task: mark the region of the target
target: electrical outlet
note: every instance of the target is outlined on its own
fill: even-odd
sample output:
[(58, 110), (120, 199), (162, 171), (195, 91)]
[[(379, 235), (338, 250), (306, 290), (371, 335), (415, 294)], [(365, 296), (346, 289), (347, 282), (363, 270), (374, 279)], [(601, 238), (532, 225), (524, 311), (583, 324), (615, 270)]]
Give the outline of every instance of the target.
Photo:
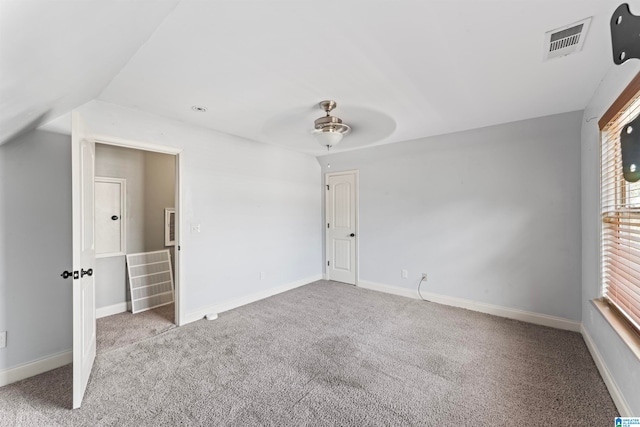
[(193, 224), (192, 222), (191, 227), (191, 233), (200, 233), (201, 231), (201, 225), (199, 224)]
[(427, 281), (427, 273), (422, 273), (422, 277), (423, 281)]
[(0, 348), (5, 348), (7, 345), (7, 331), (4, 331), (0, 332)]
[(408, 271), (406, 269), (402, 269), (401, 272), (401, 277), (405, 279), (409, 278), (408, 277)]

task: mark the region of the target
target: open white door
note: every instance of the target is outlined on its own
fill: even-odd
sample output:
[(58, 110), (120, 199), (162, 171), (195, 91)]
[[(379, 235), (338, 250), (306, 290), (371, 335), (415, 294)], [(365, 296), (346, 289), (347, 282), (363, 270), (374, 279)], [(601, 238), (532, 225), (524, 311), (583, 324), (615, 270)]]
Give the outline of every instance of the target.
[(350, 284), (356, 284), (356, 267), (357, 263), (356, 244), (356, 230), (357, 188), (355, 172), (346, 172), (342, 173), (327, 174), (326, 220), (327, 224), (326, 235), (327, 279)]
[(72, 221), (73, 269), (74, 273), (73, 288), (73, 408), (80, 408), (91, 372), (96, 353), (95, 283), (93, 273), (95, 262), (94, 215), (94, 191), (95, 143), (87, 139), (85, 130), (78, 113), (74, 112), (72, 116)]

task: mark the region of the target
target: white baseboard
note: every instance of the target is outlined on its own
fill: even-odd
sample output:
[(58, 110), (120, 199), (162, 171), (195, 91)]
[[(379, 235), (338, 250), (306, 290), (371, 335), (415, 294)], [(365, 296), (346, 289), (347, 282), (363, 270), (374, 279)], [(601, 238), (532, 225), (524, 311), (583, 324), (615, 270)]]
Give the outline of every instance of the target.
[(31, 377), (68, 364), (72, 363), (72, 351), (67, 351), (44, 357), (31, 362), (20, 365), (15, 367), (0, 371), (0, 387), (24, 379)]
[(124, 302), (96, 309), (96, 319), (109, 316), (129, 311), (131, 310), (131, 302)]
[(389, 285), (382, 284), (374, 282), (368, 281), (358, 280), (356, 286), (371, 290), (402, 296), (415, 299), (420, 299), (416, 289), (412, 290)]
[(322, 279), (322, 274), (318, 274), (307, 278), (288, 283), (262, 291), (209, 306), (203, 307), (187, 314), (184, 319), (184, 324), (190, 323), (204, 318), (207, 314), (214, 313), (220, 313), (226, 311), (284, 292)]
[(613, 401), (621, 416), (626, 417), (630, 417), (634, 416), (631, 411), (627, 402), (610, 372), (595, 343), (582, 324), (581, 330), (582, 336), (604, 382), (611, 396)]
[[(426, 292), (421, 292), (423, 298), (429, 301), (437, 303), (466, 309), (470, 310), (540, 325), (577, 332), (581, 332), (581, 323), (569, 319), (537, 313), (464, 299)], [(379, 291), (411, 298), (420, 299), (416, 289), (413, 290), (409, 289), (366, 281), (359, 281), (357, 286), (373, 290)]]

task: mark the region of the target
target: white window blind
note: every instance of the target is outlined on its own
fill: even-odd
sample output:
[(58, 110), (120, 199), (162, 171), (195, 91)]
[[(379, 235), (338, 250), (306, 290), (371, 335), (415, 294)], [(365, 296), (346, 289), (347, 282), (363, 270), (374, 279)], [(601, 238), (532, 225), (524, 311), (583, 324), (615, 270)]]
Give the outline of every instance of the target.
[(603, 297), (621, 313), (636, 330), (640, 332), (640, 181), (632, 183), (624, 181), (620, 145), (620, 132), (624, 126), (640, 114), (640, 91), (631, 95), (630, 100), (601, 128), (601, 176), (602, 254), (601, 264), (602, 274)]

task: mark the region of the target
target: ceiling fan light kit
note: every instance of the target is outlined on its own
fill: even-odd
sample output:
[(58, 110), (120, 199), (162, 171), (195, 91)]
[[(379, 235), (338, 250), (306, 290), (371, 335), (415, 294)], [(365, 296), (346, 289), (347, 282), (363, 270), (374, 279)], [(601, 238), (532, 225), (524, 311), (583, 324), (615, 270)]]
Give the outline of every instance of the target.
[(348, 133), (351, 129), (348, 125), (344, 124), (340, 118), (328, 114), (338, 105), (334, 100), (326, 100), (319, 103), (319, 105), (326, 113), (326, 115), (315, 120), (313, 133), (316, 139), (321, 145), (326, 146), (328, 150), (333, 146), (337, 145), (342, 139), (344, 135)]

